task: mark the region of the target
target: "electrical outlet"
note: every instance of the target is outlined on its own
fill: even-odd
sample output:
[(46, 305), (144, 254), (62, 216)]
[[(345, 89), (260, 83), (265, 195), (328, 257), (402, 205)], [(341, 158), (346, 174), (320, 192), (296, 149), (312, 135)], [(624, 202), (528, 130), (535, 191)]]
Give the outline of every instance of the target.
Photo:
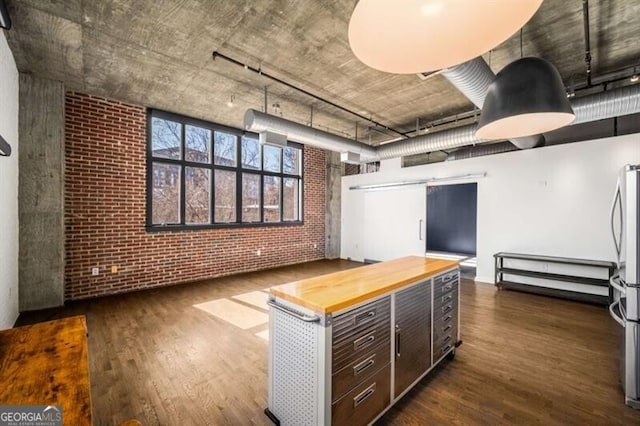
[(317, 249), (317, 243), (314, 243), (313, 246), (314, 249)]
[(256, 255), (259, 256), (261, 255), (261, 249), (257, 249), (256, 251)]
[(112, 267), (111, 265), (111, 273), (114, 274), (118, 273), (118, 267), (117, 265), (113, 265)]
[(99, 274), (99, 268), (97, 267), (95, 267), (91, 269), (91, 272), (92, 276), (98, 276)]

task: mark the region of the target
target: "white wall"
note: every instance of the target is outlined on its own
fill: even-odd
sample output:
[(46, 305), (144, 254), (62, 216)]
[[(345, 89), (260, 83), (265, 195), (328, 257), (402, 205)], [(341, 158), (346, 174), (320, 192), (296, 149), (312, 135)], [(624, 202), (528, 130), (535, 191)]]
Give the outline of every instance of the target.
[[(365, 258), (384, 260), (412, 253), (418, 231), (418, 223), (408, 228), (413, 231), (401, 233), (404, 225), (396, 223), (396, 218), (424, 216), (425, 204), (412, 202), (399, 195), (409, 189), (400, 189), (372, 192), (348, 189), (354, 185), (390, 182), (486, 172), (487, 176), (483, 178), (449, 182), (456, 183), (476, 181), (478, 185), (477, 240), (477, 281), (493, 283), (493, 253), (505, 251), (605, 260), (615, 260), (609, 229), (609, 212), (618, 171), (626, 163), (640, 164), (640, 134), (519, 151), (484, 157), (398, 169), (396, 159), (389, 168), (383, 163), (379, 173), (343, 177), (342, 183), (342, 234), (341, 257), (361, 261)], [(372, 240), (371, 236), (379, 234), (382, 229), (386, 237)], [(380, 245), (392, 246), (381, 250)], [(415, 210), (411, 215), (407, 210)]]
[(11, 328), (18, 316), (18, 113), (18, 71), (12, 54), (7, 43), (4, 31), (0, 29), (0, 134), (11, 144), (12, 152), (10, 157), (0, 156), (0, 329)]

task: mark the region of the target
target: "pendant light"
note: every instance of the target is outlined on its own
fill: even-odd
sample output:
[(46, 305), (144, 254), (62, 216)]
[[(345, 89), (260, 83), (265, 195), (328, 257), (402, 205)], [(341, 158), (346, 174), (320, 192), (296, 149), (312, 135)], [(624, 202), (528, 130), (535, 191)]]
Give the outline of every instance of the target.
[(484, 54), (509, 38), (531, 18), (544, 0), (360, 0), (354, 10), (349, 23), (349, 43), (356, 57), (368, 66), (386, 72), (404, 74), (434, 71), (459, 64)]
[(0, 156), (10, 156), (11, 154), (11, 147), (7, 141), (0, 135)]
[(517, 60), (508, 65), (499, 72), (489, 87), (484, 102), (475, 137), (481, 139), (509, 139), (541, 134), (568, 125), (575, 119), (575, 115), (567, 98), (566, 91), (559, 73), (551, 63), (539, 58), (526, 57)]

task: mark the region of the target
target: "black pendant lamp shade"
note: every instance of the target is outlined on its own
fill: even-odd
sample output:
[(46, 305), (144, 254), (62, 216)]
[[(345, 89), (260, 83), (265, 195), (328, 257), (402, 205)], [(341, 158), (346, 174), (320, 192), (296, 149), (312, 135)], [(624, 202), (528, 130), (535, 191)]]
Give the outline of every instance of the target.
[(7, 141), (0, 135), (0, 156), (10, 156), (11, 154), (11, 147)]
[(510, 139), (541, 134), (568, 125), (575, 119), (575, 115), (567, 98), (565, 89), (558, 71), (552, 64), (540, 58), (526, 57), (515, 61), (502, 69), (491, 84), (486, 95), (476, 133), (476, 137), (480, 139)]

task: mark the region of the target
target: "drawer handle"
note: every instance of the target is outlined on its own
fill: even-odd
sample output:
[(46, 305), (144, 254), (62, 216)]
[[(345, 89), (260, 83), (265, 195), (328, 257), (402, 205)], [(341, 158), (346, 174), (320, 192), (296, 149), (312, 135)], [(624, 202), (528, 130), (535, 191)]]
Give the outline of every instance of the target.
[(451, 311), (453, 308), (452, 304), (448, 304), (450, 305), (447, 305), (442, 308), (442, 312), (445, 313)]
[(362, 403), (375, 392), (376, 388), (376, 384), (375, 382), (362, 392), (354, 397), (354, 408), (361, 404)]
[(396, 357), (400, 358), (400, 334), (401, 330), (398, 324), (395, 327), (395, 343), (396, 353)]
[(371, 320), (375, 318), (376, 314), (376, 311), (377, 310), (373, 309), (369, 311), (355, 316), (354, 319), (354, 325), (357, 325)]
[(443, 297), (442, 298), (442, 303), (445, 303), (451, 300), (452, 300), (453, 296), (451, 295), (447, 295)]
[(441, 353), (445, 353), (446, 352), (450, 349), (452, 348), (451, 344), (448, 344), (448, 345), (444, 347), (441, 351)]
[(450, 331), (448, 330), (452, 329), (452, 324), (448, 324), (447, 326), (443, 327), (442, 331), (445, 332)]
[(452, 336), (450, 335), (446, 335), (443, 340), (445, 342), (451, 340)]
[(373, 332), (370, 334), (362, 337), (355, 340), (353, 344), (354, 344), (354, 350), (356, 351), (360, 349), (365, 346), (369, 345), (371, 343), (375, 340), (375, 336)]
[(356, 376), (374, 365), (375, 365), (375, 354), (369, 358), (353, 367), (353, 372), (354, 376)]
[(444, 322), (450, 321), (453, 318), (452, 315), (448, 315), (443, 319), (443, 323)]
[(442, 293), (446, 293), (452, 290), (453, 286), (452, 284), (447, 284), (447, 285), (442, 287)]

